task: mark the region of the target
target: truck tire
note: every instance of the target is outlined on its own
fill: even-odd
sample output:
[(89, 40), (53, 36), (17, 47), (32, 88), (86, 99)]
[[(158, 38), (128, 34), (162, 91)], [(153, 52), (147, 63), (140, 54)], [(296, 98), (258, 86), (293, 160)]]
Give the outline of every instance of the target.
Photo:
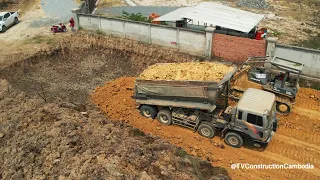
[(14, 24), (18, 24), (19, 22), (18, 18), (16, 17), (14, 20)]
[(199, 125), (198, 129), (198, 133), (202, 136), (208, 138), (213, 138), (215, 134), (215, 128), (211, 123), (207, 122), (203, 122)]
[(6, 26), (3, 25), (2, 28), (2, 32), (1, 30), (2, 33), (6, 32)]
[(170, 110), (164, 109), (165, 110), (160, 110), (158, 113), (157, 118), (158, 120), (161, 124), (170, 125), (172, 124), (172, 114)]
[(237, 148), (240, 148), (242, 146), (244, 141), (242, 137), (238, 134), (234, 132), (228, 132), (225, 137), (225, 143), (229, 145), (230, 146)]
[(156, 117), (157, 113), (157, 109), (155, 107), (147, 105), (143, 105), (140, 107), (140, 111), (141, 115), (145, 117), (154, 119)]

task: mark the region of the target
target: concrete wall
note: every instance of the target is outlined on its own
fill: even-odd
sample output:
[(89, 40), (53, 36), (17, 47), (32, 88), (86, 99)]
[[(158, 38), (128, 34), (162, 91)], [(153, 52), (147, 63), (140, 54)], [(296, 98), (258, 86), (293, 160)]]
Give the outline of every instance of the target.
[(205, 32), (191, 30), (152, 24), (119, 19), (113, 18), (102, 17), (91, 15), (82, 14), (78, 14), (79, 26), (86, 29), (93, 30), (100, 30), (104, 32), (109, 35), (114, 35), (130, 39), (152, 44), (163, 46), (176, 49), (182, 52), (189, 52), (187, 53), (203, 56), (205, 55), (205, 49), (206, 36)]
[(213, 37), (212, 46), (213, 55), (219, 57), (223, 58), (223, 59), (235, 62), (244, 62), (248, 57), (253, 56), (265, 56), (266, 54), (266, 46), (267, 44), (265, 40), (258, 40), (227, 35), (214, 33)]
[(282, 58), (291, 60), (297, 62), (302, 63), (305, 65), (302, 73), (305, 75), (320, 78), (320, 51), (318, 50), (310, 49), (299, 47), (283, 45), (277, 44), (275, 47), (274, 56), (280, 57)]
[(79, 22), (79, 26), (81, 26), (83, 28), (91, 30), (99, 30), (100, 28), (100, 18), (96, 16), (86, 15), (82, 14), (84, 15), (79, 16), (78, 14)]

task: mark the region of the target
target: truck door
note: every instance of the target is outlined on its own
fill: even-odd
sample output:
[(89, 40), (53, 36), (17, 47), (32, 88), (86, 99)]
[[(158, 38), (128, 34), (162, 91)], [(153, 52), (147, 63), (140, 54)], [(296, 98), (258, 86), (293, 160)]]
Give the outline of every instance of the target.
[(10, 14), (11, 13), (6, 13), (3, 18), (4, 18), (4, 25), (7, 27), (11, 25)]
[(259, 115), (256, 115), (251, 113), (247, 113), (247, 119), (246, 117), (248, 128), (250, 128), (252, 131), (248, 134), (253, 138), (257, 138), (255, 139), (263, 140), (264, 136), (265, 136), (264, 134), (263, 117)]
[(244, 116), (243, 111), (238, 109), (236, 113), (235, 124), (235, 128), (233, 129), (240, 131), (240, 132), (244, 132), (248, 130), (249, 129), (245, 127), (247, 126), (243, 123)]

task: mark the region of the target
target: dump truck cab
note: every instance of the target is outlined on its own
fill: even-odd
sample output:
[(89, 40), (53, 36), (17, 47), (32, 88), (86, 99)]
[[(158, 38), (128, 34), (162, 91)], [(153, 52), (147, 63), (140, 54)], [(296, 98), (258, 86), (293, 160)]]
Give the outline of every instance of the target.
[[(252, 143), (256, 146), (266, 146), (270, 141), (274, 132), (277, 128), (276, 108), (275, 95), (272, 93), (252, 88), (248, 88), (245, 92), (236, 106), (232, 108), (228, 108), (225, 110), (231, 109), (230, 112), (224, 112), (230, 115), (230, 122), (227, 127), (227, 132), (225, 136), (225, 142), (231, 146), (236, 147), (240, 146), (242, 140), (248, 143)], [(228, 137), (229, 132), (231, 132), (239, 135), (242, 139), (234, 135)]]

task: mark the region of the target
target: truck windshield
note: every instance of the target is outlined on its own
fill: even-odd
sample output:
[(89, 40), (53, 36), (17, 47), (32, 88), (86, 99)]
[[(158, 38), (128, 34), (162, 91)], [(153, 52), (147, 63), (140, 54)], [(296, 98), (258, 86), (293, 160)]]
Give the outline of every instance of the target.
[(270, 127), (271, 124), (276, 112), (276, 103), (274, 103), (272, 107), (271, 111), (267, 116), (267, 127)]

